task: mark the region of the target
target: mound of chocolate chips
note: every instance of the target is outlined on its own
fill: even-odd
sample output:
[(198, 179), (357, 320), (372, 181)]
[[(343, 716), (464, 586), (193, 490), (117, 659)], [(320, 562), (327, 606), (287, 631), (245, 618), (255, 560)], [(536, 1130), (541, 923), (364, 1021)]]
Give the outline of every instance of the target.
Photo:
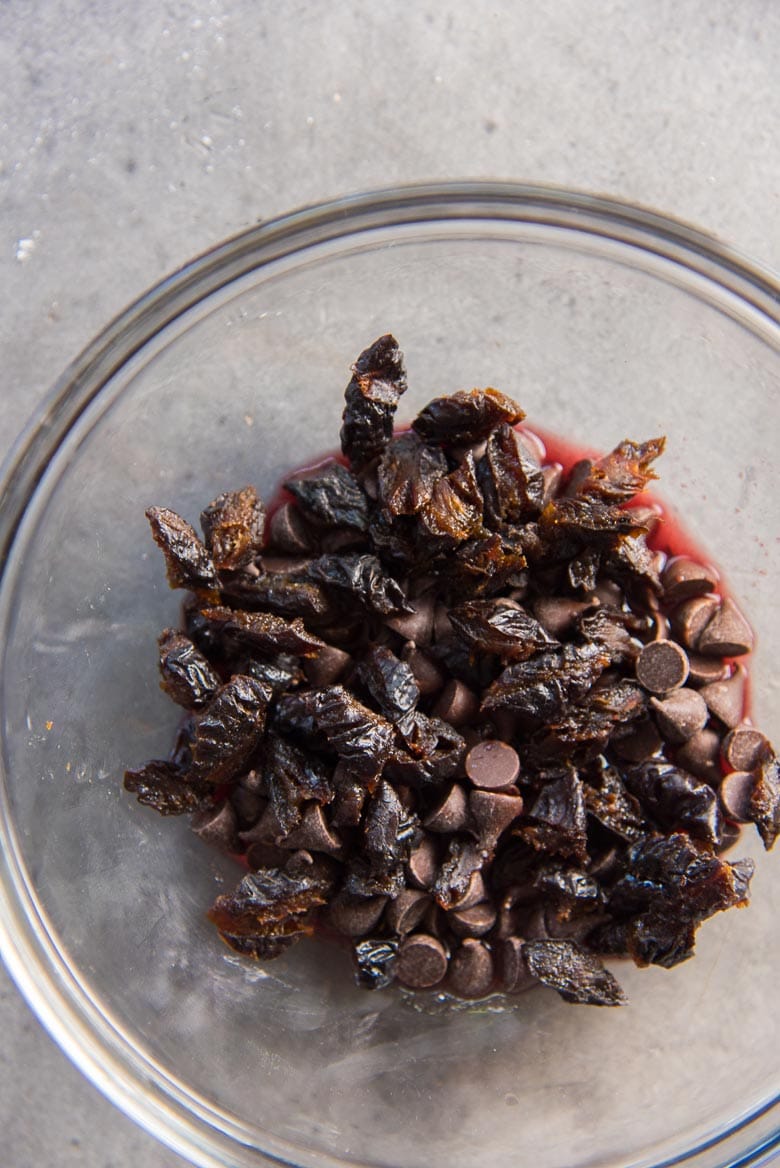
[(362, 987), (436, 988), (463, 999), (547, 984), (568, 1001), (616, 1005), (624, 996), (600, 956), (629, 955), (640, 965), (673, 966), (692, 955), (697, 925), (721, 909), (747, 904), (753, 862), (721, 858), (750, 821), (770, 849), (780, 829), (780, 770), (767, 738), (745, 721), (745, 669), (734, 660), (750, 653), (752, 631), (710, 567), (681, 556), (666, 562), (648, 543), (659, 509), (630, 503), (649, 481), (664, 441), (623, 442), (606, 457), (569, 468), (544, 463), (516, 402), (492, 389), (459, 392), (432, 401), (405, 430), (393, 431), (394, 413), (407, 384), (402, 357), (392, 336), (383, 336), (358, 357), (346, 393), (341, 439), (342, 455), (289, 478), (269, 519), (253, 487), (220, 495), (201, 515), (202, 538), (175, 512), (154, 506), (147, 513), (173, 587), (188, 589), (181, 630), (165, 629), (159, 640), (162, 687), (186, 711), (172, 754), (125, 775), (125, 787), (163, 814), (189, 813), (200, 837), (243, 859), (248, 871), (234, 892), (218, 897), (209, 914), (225, 941), (242, 954), (271, 959), (313, 931), (349, 945)]

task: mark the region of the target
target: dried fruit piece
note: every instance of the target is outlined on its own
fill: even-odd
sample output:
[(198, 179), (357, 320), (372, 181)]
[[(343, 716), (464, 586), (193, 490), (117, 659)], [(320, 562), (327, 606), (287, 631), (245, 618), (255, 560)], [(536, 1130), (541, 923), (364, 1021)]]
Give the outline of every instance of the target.
[(720, 839), (721, 821), (716, 792), (706, 784), (699, 784), (695, 778), (664, 760), (651, 759), (625, 771), (624, 782), (629, 792), (635, 796), (648, 814), (662, 826), (672, 829), (684, 829), (697, 838), (716, 845)]
[(517, 605), (495, 600), (469, 601), (449, 611), (449, 618), (456, 633), (473, 652), (496, 654), (502, 661), (525, 661), (539, 650), (556, 644), (538, 621)]
[(409, 431), (394, 438), (384, 453), (377, 469), (378, 480), (379, 502), (391, 516), (411, 516), (417, 514), (426, 503), (431, 499), (436, 483), (448, 474), (448, 463), (442, 451), (424, 443), (416, 433)]
[(413, 429), (429, 443), (449, 443), (468, 444), (480, 442), (501, 424), (515, 425), (525, 417), (524, 411), (512, 399), (492, 388), (461, 391), (433, 400), (422, 410), (412, 424)]
[(508, 667), (489, 688), (482, 702), (483, 711), (510, 709), (530, 721), (540, 723), (550, 722), (562, 714), (570, 703), (582, 699), (611, 661), (609, 655), (600, 645), (588, 644), (580, 647), (565, 643), (562, 647), (539, 652), (527, 661)]
[(643, 490), (649, 481), (658, 478), (650, 464), (662, 454), (665, 447), (665, 438), (661, 437), (639, 444), (625, 439), (610, 453), (592, 463), (586, 475), (577, 487), (577, 495), (584, 498), (601, 500), (611, 503), (624, 503)]
[(147, 509), (146, 516), (152, 529), (153, 538), (165, 555), (168, 584), (173, 588), (188, 588), (197, 591), (214, 591), (218, 582), (215, 565), (207, 550), (189, 523), (172, 510), (155, 506)]
[(389, 615), (411, 611), (403, 591), (397, 581), (384, 570), (380, 560), (375, 555), (353, 553), (346, 555), (324, 555), (313, 561), (306, 570), (309, 579), (340, 595), (358, 602), (367, 609), (382, 615)]
[(284, 487), (294, 496), (305, 519), (315, 527), (352, 529), (363, 532), (367, 529), (369, 516), (368, 499), (354, 475), (336, 460), (330, 460), (322, 466), (301, 476), (285, 480)]
[(284, 653), (305, 657), (315, 656), (325, 643), (317, 637), (307, 631), (299, 617), (290, 621), (271, 613), (253, 613), (220, 606), (202, 610), (205, 620), (221, 626), (223, 632), (239, 643), (265, 654)]
[(538, 462), (529, 456), (527, 448), (516, 431), (506, 424), (501, 424), (489, 437), (485, 453), (479, 464), (478, 476), (485, 500), (486, 512), (494, 525), (501, 523), (518, 523), (538, 516), (545, 503), (545, 485), (542, 469)]
[(522, 949), (522, 957), (531, 975), (543, 984), (555, 989), (565, 1001), (603, 1006), (616, 1006), (627, 1000), (617, 981), (598, 958), (586, 952), (575, 942), (568, 940), (536, 940), (524, 942)]
[(538, 850), (556, 853), (565, 856), (574, 856), (583, 863), (587, 861), (585, 796), (582, 783), (573, 770), (569, 770), (559, 777), (545, 783), (526, 813), (530, 823), (518, 829), (518, 833), (528, 843)]
[(190, 771), (193, 778), (216, 785), (234, 777), (244, 768), (262, 739), (267, 707), (272, 695), (270, 688), (251, 676), (235, 674), (217, 693), (201, 714), (194, 720), (190, 749), (191, 754)]
[(771, 850), (780, 832), (780, 764), (775, 756), (760, 763), (750, 802), (750, 817), (756, 825), (763, 841), (766, 850)]
[(171, 629), (165, 629), (158, 639), (160, 653), (159, 662), (161, 677), (161, 686), (176, 703), (186, 708), (199, 708), (208, 702), (214, 695), (221, 681), (205, 657), (188, 637)]
[(313, 909), (325, 903), (334, 883), (333, 869), (324, 861), (308, 865), (305, 871), (291, 872), (286, 869), (261, 869), (244, 877), (234, 892), (219, 896), (207, 915), (227, 941), (237, 938), (250, 939), (268, 937), (275, 938), (291, 932), (298, 933), (305, 930), (305, 917)]
[(219, 495), (201, 514), (200, 518), (206, 545), (218, 570), (236, 570), (250, 563), (260, 552), (264, 543), (265, 512), (262, 502), (253, 486), (247, 486), (242, 489)]
[(342, 686), (331, 686), (320, 690), (284, 695), (277, 702), (276, 719), (280, 728), (298, 732), (308, 739), (322, 739), (347, 763), (355, 776), (369, 781), (378, 774), (391, 749), (393, 738), (393, 729), (391, 723), (358, 702)]
[(387, 333), (362, 352), (352, 367), (353, 376), (345, 392), (345, 404), (341, 434), (341, 448), (354, 470), (359, 471), (372, 460), (382, 454), (392, 436), (394, 415), (400, 398), (407, 388), (403, 357), (393, 336)]
[(176, 764), (163, 760), (152, 760), (139, 769), (126, 771), (124, 777), (124, 786), (127, 791), (136, 795), (139, 803), (152, 807), (162, 815), (178, 815), (199, 810), (203, 806), (204, 800), (203, 788), (186, 776)]

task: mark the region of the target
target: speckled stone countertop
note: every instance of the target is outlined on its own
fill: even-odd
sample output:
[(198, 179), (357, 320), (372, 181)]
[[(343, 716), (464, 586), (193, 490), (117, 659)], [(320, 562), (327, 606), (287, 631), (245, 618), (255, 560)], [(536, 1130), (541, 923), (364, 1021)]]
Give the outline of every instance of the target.
[[(780, 269), (780, 154), (778, 150), (780, 7), (772, 0), (592, 0), (457, 2), (376, 4), (202, 0), (120, 4), (115, 0), (5, 0), (0, 21), (0, 273), (4, 307), (0, 319), (0, 454), (4, 454), (61, 369), (112, 316), (159, 278), (228, 234), (287, 209), (340, 194), (430, 178), (499, 177), (568, 185), (630, 199), (699, 224), (766, 265)], [(104, 1101), (48, 1039), (5, 974), (0, 971), (0, 1116), (3, 1166), (160, 1167), (183, 1163)]]

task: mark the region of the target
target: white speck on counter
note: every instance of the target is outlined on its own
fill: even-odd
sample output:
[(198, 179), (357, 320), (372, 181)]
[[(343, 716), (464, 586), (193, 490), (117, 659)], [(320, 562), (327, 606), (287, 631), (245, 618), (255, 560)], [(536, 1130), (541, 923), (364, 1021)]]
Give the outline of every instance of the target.
[(18, 263), (22, 263), (26, 261), (35, 249), (40, 236), (40, 231), (34, 230), (30, 236), (19, 238), (16, 244), (15, 257)]

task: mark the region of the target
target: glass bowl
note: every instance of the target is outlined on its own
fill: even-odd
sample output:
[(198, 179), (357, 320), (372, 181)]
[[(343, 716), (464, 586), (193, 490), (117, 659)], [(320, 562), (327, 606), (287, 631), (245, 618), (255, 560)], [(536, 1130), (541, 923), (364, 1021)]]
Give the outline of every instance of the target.
[(163, 821), (121, 791), (122, 770), (167, 751), (178, 715), (157, 685), (155, 637), (180, 611), (143, 518), (145, 506), (160, 502), (192, 518), (219, 491), (253, 482), (267, 497), (283, 472), (333, 447), (350, 360), (381, 332), (393, 331), (406, 355), (411, 387), (401, 411), (409, 416), (437, 393), (489, 383), (517, 397), (534, 423), (598, 449), (666, 432), (661, 489), (699, 543), (711, 550), (760, 635), (752, 670), (755, 717), (766, 732), (779, 738), (780, 622), (775, 594), (778, 571), (780, 320), (777, 283), (706, 235), (633, 206), (553, 189), (471, 183), (378, 193), (309, 209), (240, 234), (164, 281), (108, 327), (65, 374), (19, 441), (5, 472), (2, 514), (2, 946), (12, 976), (53, 1036), (100, 1089), (162, 1140), (201, 1165), (381, 1165), (405, 1168), (515, 1164), (540, 1168), (752, 1164), (769, 1158), (778, 1141), (776, 988), (780, 940), (774, 916), (780, 869), (749, 834), (739, 853), (758, 857), (752, 908), (715, 917), (700, 930), (696, 959), (673, 970), (618, 968), (631, 1004), (616, 1011), (568, 1006), (549, 990), (523, 996), (510, 1010), (412, 1007), (392, 991), (358, 991), (341, 952), (308, 941), (277, 962), (255, 965), (225, 950), (203, 913), (216, 894), (236, 883), (235, 866), (201, 844), (182, 821)]

